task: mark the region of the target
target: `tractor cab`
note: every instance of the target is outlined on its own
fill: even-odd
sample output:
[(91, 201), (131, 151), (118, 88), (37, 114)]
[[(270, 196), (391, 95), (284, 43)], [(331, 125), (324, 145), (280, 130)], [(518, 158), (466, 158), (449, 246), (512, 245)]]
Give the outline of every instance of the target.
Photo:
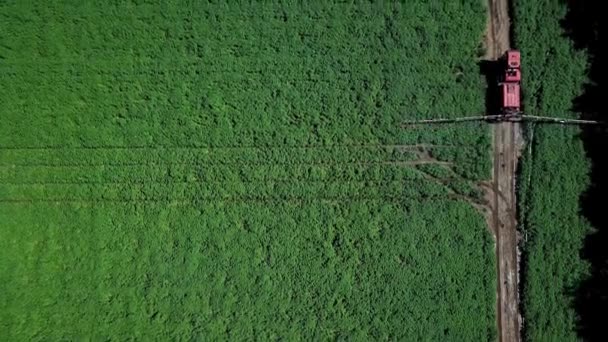
[(519, 69), (520, 67), (520, 61), (521, 59), (520, 52), (516, 50), (510, 50), (506, 53), (506, 57), (507, 63), (508, 68)]

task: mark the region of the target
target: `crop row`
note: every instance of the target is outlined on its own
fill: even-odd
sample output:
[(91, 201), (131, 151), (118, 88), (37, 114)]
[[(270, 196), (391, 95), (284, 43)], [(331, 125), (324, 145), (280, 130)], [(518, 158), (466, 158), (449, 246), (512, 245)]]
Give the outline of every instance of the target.
[(409, 183), (399, 182), (384, 182), (380, 183), (366, 182), (295, 182), (291, 183), (281, 182), (249, 183), (226, 182), (218, 183), (179, 183), (163, 184), (159, 183), (119, 184), (58, 184), (0, 185), (0, 201), (17, 200), (72, 199), (77, 200), (94, 198), (105, 199), (191, 198), (215, 199), (220, 200), (224, 198), (239, 197), (277, 197), (288, 196), (316, 198), (358, 196), (364, 197), (379, 196), (412, 198), (421, 196), (426, 197), (444, 195), (448, 193), (444, 186), (427, 180), (417, 180)]
[(152, 181), (84, 182), (36, 182), (0, 183), (0, 203), (26, 202), (113, 201), (230, 201), (313, 200), (360, 200), (383, 199), (390, 201), (399, 200), (405, 201), (428, 200), (435, 198), (462, 195), (474, 201), (482, 199), (479, 188), (464, 180), (451, 179), (444, 181), (432, 178), (424, 178), (396, 181), (385, 180), (379, 181), (347, 181), (325, 180), (318, 181), (297, 179), (286, 180), (248, 181), (239, 180), (223, 181)]
[(144, 149), (122, 150), (87, 150), (77, 149), (53, 150), (41, 152), (36, 150), (10, 150), (0, 151), (0, 166), (21, 165), (84, 165), (109, 164), (113, 165), (130, 164), (196, 163), (204, 164), (263, 163), (294, 164), (309, 163), (360, 162), (399, 161), (415, 160), (422, 153), (430, 153), (424, 148), (405, 146), (390, 146), (377, 148), (332, 148), (278, 149), (254, 149), (245, 151), (232, 149)]
[(389, 181), (412, 180), (424, 178), (424, 174), (440, 179), (453, 179), (459, 177), (448, 168), (440, 164), (422, 164), (415, 167), (411, 164), (406, 167), (400, 163), (379, 162), (371, 163), (314, 163), (294, 165), (290, 164), (231, 164), (210, 165), (198, 164), (194, 165), (175, 163), (155, 166), (145, 165), (134, 165), (130, 166), (118, 165), (114, 166), (66, 167), (57, 166), (53, 167), (38, 166), (22, 167), (0, 167), (0, 183), (61, 183), (80, 182), (84, 183), (115, 182), (131, 182), (135, 183), (146, 182), (217, 182), (294, 181), (378, 181), (385, 180)]
[(312, 166), (324, 166), (329, 167), (335, 164), (341, 164), (345, 167), (363, 166), (367, 165), (408, 166), (431, 164), (443, 165), (449, 167), (453, 166), (454, 171), (464, 177), (472, 180), (481, 179), (489, 172), (487, 164), (478, 162), (479, 150), (460, 146), (438, 145), (423, 145), (384, 145), (353, 147), (347, 147), (241, 148), (132, 148), (80, 148), (68, 149), (42, 148), (20, 149), (0, 149), (0, 175), (22, 173), (27, 174), (41, 168), (51, 170), (55, 168), (65, 169), (72, 173), (74, 168), (85, 168), (93, 172), (99, 169), (133, 168), (140, 170), (147, 168), (172, 168), (189, 167), (198, 169), (222, 167), (232, 165), (236, 168), (264, 167), (271, 165), (288, 168)]

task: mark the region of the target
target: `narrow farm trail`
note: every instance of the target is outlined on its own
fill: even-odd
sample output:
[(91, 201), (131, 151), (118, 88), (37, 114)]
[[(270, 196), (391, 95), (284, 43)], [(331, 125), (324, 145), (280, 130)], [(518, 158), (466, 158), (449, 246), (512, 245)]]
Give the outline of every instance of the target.
[[(521, 319), (519, 312), (519, 260), (518, 239), (516, 215), (516, 195), (515, 190), (517, 165), (521, 147), (520, 124), (515, 122), (502, 122), (493, 126), (493, 146), (494, 150), (493, 175), (491, 191), (492, 205), (492, 219), (496, 241), (497, 273), (497, 320), (499, 340), (503, 342), (520, 341)], [(510, 30), (509, 5), (508, 0), (489, 0), (489, 18), (487, 39), (488, 59), (497, 61), (510, 47)]]

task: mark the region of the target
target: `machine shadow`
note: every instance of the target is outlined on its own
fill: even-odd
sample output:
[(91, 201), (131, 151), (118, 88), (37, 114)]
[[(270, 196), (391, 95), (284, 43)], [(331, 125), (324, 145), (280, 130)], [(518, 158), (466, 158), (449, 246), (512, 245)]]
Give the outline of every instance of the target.
[(485, 79), (487, 87), (485, 97), (485, 115), (497, 115), (501, 113), (501, 98), (500, 89), (498, 86), (501, 74), (504, 70), (501, 61), (489, 60), (483, 60), (478, 63), (480, 73)]

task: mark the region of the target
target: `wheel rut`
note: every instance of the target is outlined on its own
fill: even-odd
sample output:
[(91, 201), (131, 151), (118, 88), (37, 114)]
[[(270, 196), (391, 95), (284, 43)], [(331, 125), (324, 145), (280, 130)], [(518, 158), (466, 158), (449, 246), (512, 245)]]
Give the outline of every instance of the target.
[[(519, 310), (519, 254), (516, 209), (516, 175), (521, 146), (520, 139), (520, 124), (516, 122), (502, 122), (493, 126), (493, 176), (489, 187), (486, 186), (487, 198), (491, 200), (492, 218), (488, 221), (492, 224), (496, 242), (497, 292), (497, 324), (499, 341), (520, 341), (521, 317)], [(488, 30), (486, 34), (487, 60), (497, 61), (510, 47), (510, 33), (509, 4), (507, 0), (488, 0)]]

